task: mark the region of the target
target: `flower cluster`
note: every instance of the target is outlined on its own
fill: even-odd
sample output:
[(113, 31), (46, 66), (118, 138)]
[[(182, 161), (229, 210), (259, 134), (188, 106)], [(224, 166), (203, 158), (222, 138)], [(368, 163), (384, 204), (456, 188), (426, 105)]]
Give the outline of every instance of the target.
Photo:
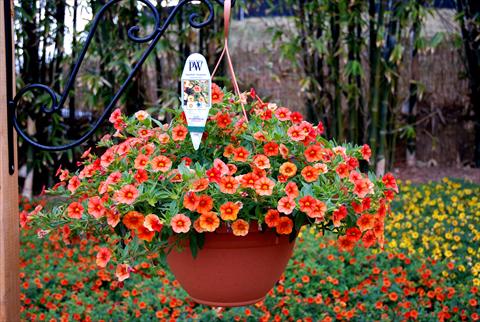
[(436, 260), (442, 260), (448, 262), (448, 268), (441, 273), (444, 277), (456, 280), (460, 277), (465, 278), (476, 286), (480, 286), (480, 253), (479, 249), (480, 243), (480, 204), (479, 200), (480, 189), (477, 185), (458, 182), (445, 179), (442, 182), (416, 186), (410, 184), (402, 185), (402, 192), (392, 217), (386, 225), (386, 233), (389, 238), (388, 248), (393, 251), (401, 251), (420, 256), (430, 257)]
[[(358, 166), (361, 160), (369, 160), (371, 152), (368, 146), (338, 145), (322, 137), (323, 124), (314, 125), (304, 120), (300, 113), (262, 101), (253, 91), (236, 97), (214, 85), (213, 105), (200, 149), (195, 151), (189, 139), (185, 115), (175, 110), (172, 124), (161, 124), (144, 111), (137, 112), (134, 116), (126, 117), (118, 109), (111, 114), (110, 121), (117, 132), (104, 136), (97, 147), (104, 150), (98, 157), (88, 150), (83, 154), (82, 168), (74, 174), (65, 169), (57, 171), (61, 181), (50, 193), (63, 196), (60, 205), (48, 211), (36, 210), (29, 216), (44, 228), (44, 232), (60, 226), (73, 234), (91, 232), (109, 244), (97, 254), (97, 264), (102, 268), (111, 260), (118, 262), (117, 279), (123, 280), (129, 277), (136, 257), (149, 256), (168, 246), (172, 236), (189, 239), (193, 253), (200, 245), (205, 233), (213, 232), (222, 225), (227, 226), (235, 236), (246, 236), (251, 225), (257, 225), (262, 229), (274, 229), (277, 233), (295, 237), (302, 226), (311, 225), (322, 231), (330, 231), (338, 235), (339, 249), (351, 251), (358, 242), (367, 247), (384, 243), (384, 219), (389, 210), (389, 205), (398, 189), (391, 173), (379, 178), (361, 173)], [(250, 116), (248, 122), (239, 111), (242, 102)]]

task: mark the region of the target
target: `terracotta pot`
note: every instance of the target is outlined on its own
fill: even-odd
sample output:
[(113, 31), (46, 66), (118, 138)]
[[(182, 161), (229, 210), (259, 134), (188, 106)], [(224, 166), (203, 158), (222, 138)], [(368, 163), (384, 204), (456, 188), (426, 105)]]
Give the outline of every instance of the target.
[(249, 305), (263, 300), (268, 292), (275, 284), (283, 272), (292, 254), (294, 242), (289, 242), (289, 237), (277, 235), (273, 230), (260, 231), (255, 223), (247, 235), (243, 237), (235, 236), (224, 228), (219, 229), (213, 233), (206, 233), (204, 246), (198, 253), (196, 258), (193, 257), (188, 244), (183, 250), (173, 249), (167, 257), (167, 261), (177, 280), (192, 298), (197, 303), (213, 306), (229, 307)]

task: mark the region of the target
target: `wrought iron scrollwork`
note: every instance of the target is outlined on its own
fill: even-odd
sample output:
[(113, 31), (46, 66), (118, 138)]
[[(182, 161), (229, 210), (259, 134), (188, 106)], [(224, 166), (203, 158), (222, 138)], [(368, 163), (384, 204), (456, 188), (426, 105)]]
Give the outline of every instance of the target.
[[(78, 72), (98, 27), (107, 10), (114, 5), (124, 0), (110, 0), (96, 14), (85, 42), (62, 93), (58, 94), (48, 86), (41, 84), (31, 84), (20, 90), (14, 98), (12, 98), (13, 88), (7, 91), (9, 122), (23, 139), (34, 147), (46, 151), (60, 151), (70, 149), (83, 143), (91, 137), (110, 114), (128, 85), (142, 66), (181, 8), (193, 2), (198, 6), (203, 5), (208, 11), (208, 17), (204, 18), (197, 12), (191, 13), (188, 20), (192, 28), (201, 28), (211, 23), (214, 16), (214, 8), (212, 2), (214, 1), (223, 6), (223, 0), (181, 0), (169, 13), (166, 19), (162, 23), (160, 12), (149, 0), (136, 0), (140, 3), (143, 3), (154, 18), (154, 29), (145, 35), (140, 35), (142, 29), (138, 26), (129, 27), (127, 34), (129, 39), (136, 43), (150, 43), (133, 67), (130, 73), (122, 84), (109, 103), (90, 129), (78, 139), (63, 145), (45, 145), (34, 140), (25, 132), (17, 118), (17, 109), (20, 102), (27, 93), (43, 92), (49, 96), (50, 104), (40, 105), (40, 111), (46, 115), (60, 112), (68, 98), (69, 93), (74, 85)], [(7, 34), (6, 41), (7, 52), (12, 53), (12, 28), (9, 19), (5, 19), (6, 23), (5, 28)], [(7, 84), (10, 79), (10, 87), (13, 87), (13, 76), (11, 72), (13, 64), (12, 56), (7, 55)], [(12, 175), (14, 171), (13, 156), (13, 131), (10, 127), (9, 144), (11, 157), (9, 170)], [(10, 1), (4, 1), (5, 17), (9, 17), (11, 12)]]

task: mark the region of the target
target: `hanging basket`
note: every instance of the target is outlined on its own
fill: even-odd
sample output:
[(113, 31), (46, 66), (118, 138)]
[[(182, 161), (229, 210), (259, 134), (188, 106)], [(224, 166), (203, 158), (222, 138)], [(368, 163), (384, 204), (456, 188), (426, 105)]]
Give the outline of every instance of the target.
[(264, 299), (269, 290), (275, 285), (284, 270), (291, 256), (295, 241), (289, 241), (289, 236), (276, 234), (274, 230), (259, 231), (258, 225), (252, 224), (247, 236), (234, 236), (225, 226), (212, 233), (206, 233), (204, 245), (195, 258), (188, 247), (188, 243), (182, 243), (182, 250), (175, 246), (167, 256), (167, 261), (175, 277), (196, 303), (219, 307), (231, 307), (242, 306), (256, 303)]

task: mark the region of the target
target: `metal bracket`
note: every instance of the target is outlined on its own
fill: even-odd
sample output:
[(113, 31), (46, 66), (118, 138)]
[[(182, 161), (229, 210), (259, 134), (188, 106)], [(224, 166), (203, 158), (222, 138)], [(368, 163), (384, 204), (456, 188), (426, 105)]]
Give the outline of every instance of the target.
[[(73, 86), (82, 62), (99, 24), (106, 11), (111, 7), (123, 0), (111, 0), (102, 7), (96, 15), (83, 47), (65, 86), (60, 96), (47, 86), (42, 84), (30, 84), (19, 91), (17, 95), (13, 98), (13, 51), (12, 42), (13, 38), (11, 20), (5, 19), (6, 44), (7, 98), (9, 169), (9, 173), (13, 174), (15, 170), (14, 155), (13, 128), (15, 128), (18, 134), (28, 143), (38, 149), (48, 151), (58, 151), (67, 150), (77, 146), (88, 140), (110, 114), (128, 85), (142, 66), (174, 18), (181, 8), (193, 2), (205, 5), (208, 9), (208, 17), (202, 21), (199, 13), (192, 13), (189, 17), (189, 24), (194, 28), (201, 28), (213, 22), (214, 10), (211, 0), (182, 0), (172, 9), (164, 22), (159, 21), (161, 16), (157, 8), (148, 0), (136, 0), (147, 6), (154, 20), (155, 26), (154, 30), (145, 36), (137, 35), (141, 27), (135, 26), (128, 28), (128, 38), (132, 41), (138, 43), (150, 43), (121, 86), (90, 130), (78, 139), (63, 145), (46, 145), (39, 143), (33, 139), (21, 128), (16, 115), (18, 104), (24, 94), (37, 90), (47, 94), (50, 98), (50, 106), (42, 105), (39, 110), (48, 115), (60, 112), (64, 105)], [(4, 0), (5, 17), (9, 17), (12, 11), (10, 0)], [(214, 0), (214, 1), (223, 6), (223, 0)]]

